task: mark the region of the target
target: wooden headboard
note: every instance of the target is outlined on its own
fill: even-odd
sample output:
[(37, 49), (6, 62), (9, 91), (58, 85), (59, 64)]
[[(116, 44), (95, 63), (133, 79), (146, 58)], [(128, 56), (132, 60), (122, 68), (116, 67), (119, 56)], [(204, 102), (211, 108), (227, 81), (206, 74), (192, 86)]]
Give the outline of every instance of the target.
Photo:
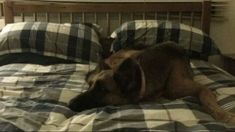
[(199, 27), (205, 32), (209, 34), (210, 26), (210, 8), (211, 8), (209, 0), (205, 0), (202, 2), (149, 2), (145, 3), (137, 2), (126, 2), (122, 3), (114, 2), (93, 2), (89, 3), (79, 2), (72, 3), (58, 2), (32, 2), (28, 1), (20, 2), (18, 1), (14, 2), (10, 0), (5, 0), (4, 4), (5, 18), (5, 23), (13, 23), (16, 19), (15, 15), (22, 16), (21, 21), (26, 21), (25, 17), (27, 13), (29, 14), (31, 13), (33, 21), (39, 21), (37, 14), (41, 13), (45, 13), (45, 21), (50, 21), (50, 14), (53, 14), (55, 18), (55, 13), (57, 13), (57, 22), (62, 22), (62, 18), (63, 13), (69, 14), (69, 22), (75, 22), (76, 12), (77, 14), (81, 13), (79, 21), (85, 22), (87, 13), (90, 17), (93, 13), (93, 22), (98, 24), (99, 18), (99, 14), (103, 14), (104, 23), (107, 35), (110, 31), (112, 25), (111, 22), (116, 19), (117, 26), (128, 20), (124, 20), (124, 15), (128, 15), (130, 20), (137, 19), (163, 19), (179, 21), (181, 22), (188, 19), (188, 24), (193, 25), (195, 21), (200, 21)]
[[(108, 37), (112, 31), (123, 23), (130, 20), (143, 19), (148, 19), (167, 20), (176, 21), (197, 27), (202, 29), (205, 33), (209, 34), (210, 28), (210, 16), (211, 4), (210, 0), (205, 0), (201, 2), (136, 2), (89, 2), (91, 3), (83, 2), (43, 2), (21, 1), (5, 0), (4, 4), (5, 20), (5, 24), (21, 21), (42, 21), (62, 23), (71, 22), (75, 23), (78, 22), (87, 22), (98, 23), (104, 30), (103, 43), (110, 43)], [(110, 47), (105, 47), (104, 46), (105, 50)]]

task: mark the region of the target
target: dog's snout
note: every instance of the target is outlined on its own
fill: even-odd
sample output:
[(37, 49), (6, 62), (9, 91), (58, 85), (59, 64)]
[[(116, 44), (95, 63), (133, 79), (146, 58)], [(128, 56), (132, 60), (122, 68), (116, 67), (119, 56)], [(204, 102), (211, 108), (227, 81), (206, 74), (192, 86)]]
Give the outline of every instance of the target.
[(80, 112), (84, 110), (98, 107), (104, 106), (104, 104), (102, 104), (99, 98), (95, 95), (93, 91), (89, 91), (84, 93), (83, 93), (80, 95), (76, 97), (70, 101), (68, 106), (71, 110), (75, 111)]

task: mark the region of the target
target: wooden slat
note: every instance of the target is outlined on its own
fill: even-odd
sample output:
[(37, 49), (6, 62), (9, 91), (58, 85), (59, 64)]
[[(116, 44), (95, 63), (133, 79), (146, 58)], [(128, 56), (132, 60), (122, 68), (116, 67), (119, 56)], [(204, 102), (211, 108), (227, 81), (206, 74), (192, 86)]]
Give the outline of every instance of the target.
[(191, 12), (190, 17), (190, 22), (191, 26), (194, 26), (194, 19), (195, 15), (194, 12)]
[(144, 11), (142, 14), (142, 19), (145, 20), (146, 18), (146, 13)]
[(156, 12), (173, 11), (193, 11), (197, 12), (201, 11), (201, 2), (163, 2), (157, 3), (149, 2), (144, 4), (139, 2), (132, 3), (124, 2), (125, 3), (120, 2), (116, 3), (117, 2), (107, 3), (109, 2), (102, 3), (104, 2), (94, 3), (75, 3), (71, 4), (65, 3), (64, 4), (60, 3), (54, 3), (40, 2), (34, 3), (30, 5), (25, 2), (22, 4), (16, 4), (15, 3), (14, 8), (16, 12), (33, 12), (31, 11), (40, 12), (69, 12), (151, 12), (158, 11)]
[(70, 16), (70, 23), (73, 23), (74, 19), (73, 21), (74, 17), (74, 15), (71, 11)]
[(182, 14), (184, 13), (180, 12), (179, 13), (179, 21), (181, 24), (182, 20)]
[(94, 22), (97, 23), (98, 23), (98, 19), (96, 11), (94, 14)]
[(85, 20), (85, 12), (82, 12), (82, 21), (84, 24)]
[(122, 23), (122, 13), (118, 13), (118, 15), (119, 25), (123, 24)]
[(14, 22), (14, 17), (13, 6), (13, 2), (9, 1), (4, 1), (3, 5), (4, 3), (4, 10), (5, 20), (5, 24), (12, 23)]
[(134, 20), (134, 13), (132, 11), (131, 16), (131, 20)]
[(49, 22), (50, 21), (49, 14), (50, 13), (46, 12), (46, 22)]
[(158, 12), (155, 12), (154, 15), (155, 20), (159, 19), (158, 18)]
[(170, 12), (167, 12), (166, 16), (167, 14), (166, 20), (170, 20)]
[(202, 7), (202, 16), (201, 23), (202, 27), (201, 25), (203, 31), (208, 34), (209, 34), (210, 30), (210, 18), (211, 6), (211, 2), (208, 0), (207, 0), (203, 2)]
[(3, 3), (0, 3), (0, 12), (1, 10), (0, 16), (4, 16)]
[(35, 23), (36, 22), (38, 21), (38, 19), (36, 11), (33, 15)]
[(107, 35), (111, 34), (110, 33), (110, 14), (108, 13), (106, 13), (106, 17), (107, 31)]
[(24, 22), (25, 20), (25, 14), (23, 13), (21, 13), (21, 21)]
[(61, 23), (62, 21), (62, 14), (60, 13), (58, 13), (58, 22)]

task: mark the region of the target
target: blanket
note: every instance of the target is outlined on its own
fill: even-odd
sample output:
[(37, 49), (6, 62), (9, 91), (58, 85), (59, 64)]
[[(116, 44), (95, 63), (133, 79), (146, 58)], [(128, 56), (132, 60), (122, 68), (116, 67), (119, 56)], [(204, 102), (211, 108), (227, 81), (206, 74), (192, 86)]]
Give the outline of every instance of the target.
[[(67, 106), (69, 101), (74, 97), (87, 90), (88, 86), (84, 80), (86, 73), (94, 68), (95, 64), (85, 65), (87, 64), (54, 64), (45, 66), (41, 65), (33, 64), (14, 63), (0, 66), (0, 131), (235, 131), (235, 126), (229, 126), (215, 120), (202, 108), (198, 99), (194, 97), (186, 97), (172, 101), (163, 98), (156, 102), (151, 102), (141, 103), (137, 105), (111, 106), (107, 106), (83, 111), (78, 113), (70, 110)], [(195, 81), (207, 86), (215, 92), (219, 105), (226, 110), (235, 113), (235, 78), (219, 68), (204, 61), (191, 60), (191, 65), (195, 75), (194, 77)]]

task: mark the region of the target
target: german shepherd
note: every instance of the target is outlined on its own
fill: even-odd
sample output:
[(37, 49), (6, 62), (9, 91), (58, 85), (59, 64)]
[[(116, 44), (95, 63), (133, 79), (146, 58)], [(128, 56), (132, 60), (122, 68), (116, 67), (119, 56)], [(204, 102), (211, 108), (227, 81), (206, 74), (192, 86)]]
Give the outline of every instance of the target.
[(73, 111), (77, 111), (79, 112), (88, 109), (109, 105), (113, 105), (136, 104), (140, 102), (153, 101), (163, 97), (169, 99), (176, 99), (188, 96), (193, 96), (198, 97), (205, 110), (217, 120), (226, 123), (235, 125), (235, 116), (231, 113), (224, 110), (217, 104), (216, 97), (211, 90), (193, 80), (193, 73), (189, 63), (189, 60), (183, 48), (172, 42), (165, 42), (165, 43), (153, 46), (142, 50), (128, 49), (123, 49), (112, 55), (108, 58), (100, 62), (96, 69), (87, 74), (86, 80), (90, 87), (87, 91), (79, 95), (70, 101), (69, 106)]

